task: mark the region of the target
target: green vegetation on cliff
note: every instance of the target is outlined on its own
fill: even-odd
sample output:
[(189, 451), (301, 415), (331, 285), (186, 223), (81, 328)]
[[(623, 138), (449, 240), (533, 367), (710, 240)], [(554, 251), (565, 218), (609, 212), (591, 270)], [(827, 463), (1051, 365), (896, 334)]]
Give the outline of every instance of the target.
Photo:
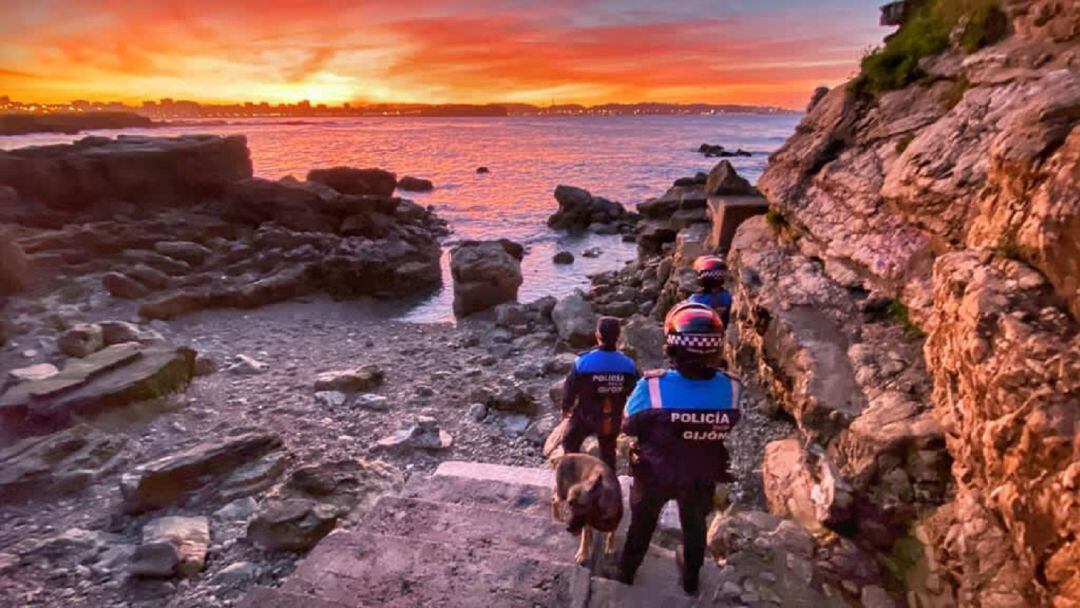
[(997, 0), (929, 0), (915, 11), (893, 36), (888, 38), (884, 46), (872, 51), (862, 59), (860, 75), (851, 83), (852, 92), (861, 97), (868, 97), (884, 91), (902, 88), (921, 78), (924, 74), (919, 65), (920, 59), (940, 54), (949, 47), (951, 35), (956, 31), (955, 44), (969, 54), (1001, 39), (1008, 30), (1008, 21)]

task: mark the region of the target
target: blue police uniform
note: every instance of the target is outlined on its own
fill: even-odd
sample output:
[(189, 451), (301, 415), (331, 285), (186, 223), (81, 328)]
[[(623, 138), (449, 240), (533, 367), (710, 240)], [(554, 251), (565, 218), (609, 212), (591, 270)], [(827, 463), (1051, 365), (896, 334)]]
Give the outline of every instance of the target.
[(632, 359), (612, 348), (600, 347), (579, 356), (568, 375), (564, 386), (563, 413), (569, 417), (563, 440), (564, 451), (568, 453), (579, 452), (584, 439), (591, 435), (596, 435), (600, 445), (602, 459), (614, 469), (617, 437), (620, 431), (624, 405), (638, 377), (637, 367)]
[(622, 572), (632, 577), (644, 558), (663, 506), (670, 500), (677, 500), (683, 534), (684, 568), (695, 576), (703, 563), (706, 531), (705, 518), (710, 513), (716, 481), (731, 481), (728, 471), (729, 456), (723, 442), (726, 434), (739, 419), (740, 382), (725, 373), (717, 371), (709, 378), (697, 379), (686, 378), (673, 369), (647, 372), (637, 384), (627, 403), (623, 424), (623, 432), (636, 438), (636, 445), (631, 455), (630, 466), (634, 480), (630, 496), (631, 522), (622, 559)]
[(695, 293), (689, 296), (686, 300), (691, 302), (705, 305), (717, 312), (726, 328), (728, 324), (733, 300), (731, 293), (726, 290), (722, 289), (718, 291)]

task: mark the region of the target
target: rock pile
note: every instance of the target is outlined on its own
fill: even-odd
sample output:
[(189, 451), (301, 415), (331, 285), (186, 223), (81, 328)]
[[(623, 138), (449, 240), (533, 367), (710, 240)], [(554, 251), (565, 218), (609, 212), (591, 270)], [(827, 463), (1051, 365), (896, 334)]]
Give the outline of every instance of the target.
[(628, 212), (621, 204), (592, 194), (584, 189), (560, 184), (554, 191), (554, 196), (560, 208), (548, 220), (548, 226), (554, 229), (578, 233), (588, 230), (600, 234), (632, 234), (637, 219), (636, 215)]

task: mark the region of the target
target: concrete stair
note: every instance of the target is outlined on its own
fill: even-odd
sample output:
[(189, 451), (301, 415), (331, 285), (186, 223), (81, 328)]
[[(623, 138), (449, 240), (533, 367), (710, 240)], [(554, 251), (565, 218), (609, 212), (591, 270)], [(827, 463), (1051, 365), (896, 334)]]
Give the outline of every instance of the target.
[[(279, 589), (255, 588), (237, 604), (242, 608), (337, 608), (429, 606), (450, 607), (610, 607), (659, 606), (677, 608), (712, 605), (700, 598), (713, 597), (715, 570), (706, 566), (702, 572), (702, 591), (698, 597), (689, 597), (680, 590), (673, 551), (654, 545), (631, 587), (596, 574), (613, 571), (615, 557), (602, 555), (602, 535), (596, 535), (592, 562), (585, 567), (573, 563), (578, 539), (566, 533), (564, 524), (550, 519), (552, 472), (548, 469), (450, 461), (442, 463), (432, 476), (411, 478), (399, 495), (381, 497), (357, 531), (336, 531), (318, 544)], [(619, 549), (629, 515), (620, 528)], [(675, 516), (667, 513), (668, 526)]]

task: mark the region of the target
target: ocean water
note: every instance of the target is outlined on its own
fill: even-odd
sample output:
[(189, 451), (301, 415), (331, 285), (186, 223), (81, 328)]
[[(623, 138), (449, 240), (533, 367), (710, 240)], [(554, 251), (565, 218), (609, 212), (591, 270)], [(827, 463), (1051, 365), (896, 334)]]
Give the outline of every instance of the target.
[[(574, 237), (555, 233), (546, 227), (546, 218), (558, 208), (552, 194), (557, 184), (575, 185), (629, 207), (663, 193), (676, 178), (708, 170), (719, 160), (704, 158), (696, 149), (704, 142), (752, 151), (753, 157), (730, 159), (741, 175), (754, 182), (762, 172), (769, 156), (794, 130), (800, 116), (731, 114), (711, 116), (524, 117), (496, 118), (343, 118), (290, 121), (274, 119), (246, 120), (228, 124), (123, 130), (130, 134), (169, 135), (188, 133), (246, 134), (256, 175), (274, 179), (290, 174), (301, 178), (312, 168), (342, 165), (380, 168), (433, 180), (437, 188), (431, 193), (401, 193), (421, 204), (434, 206), (455, 232), (446, 242), (447, 248), (460, 239), (510, 238), (526, 246), (520, 302), (548, 295), (562, 296), (588, 284), (587, 275), (620, 267), (635, 256), (635, 245), (623, 243), (620, 236), (589, 235)], [(403, 311), (402, 316), (415, 321), (438, 321), (451, 319), (452, 287), (444, 254), (444, 289)], [(65, 142), (88, 135), (115, 136), (119, 131), (95, 131), (78, 135), (38, 134), (0, 138), (0, 149)], [(576, 263), (563, 267), (550, 262), (553, 255), (564, 248), (576, 254)], [(595, 246), (604, 251), (599, 258), (580, 257), (581, 250)], [(489, 167), (489, 174), (476, 174), (479, 165)]]

